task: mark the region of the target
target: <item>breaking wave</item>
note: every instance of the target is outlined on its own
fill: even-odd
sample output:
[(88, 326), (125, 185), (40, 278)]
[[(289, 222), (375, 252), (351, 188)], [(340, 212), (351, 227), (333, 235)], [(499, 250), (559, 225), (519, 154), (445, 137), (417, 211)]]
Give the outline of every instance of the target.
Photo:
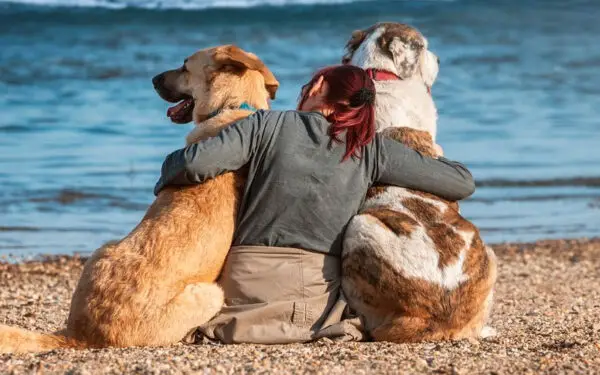
[(115, 9), (133, 8), (152, 9), (195, 9), (228, 8), (247, 8), (263, 6), (313, 5), (341, 4), (346, 3), (375, 1), (377, 0), (0, 0), (0, 2), (27, 5), (57, 7), (93, 7)]

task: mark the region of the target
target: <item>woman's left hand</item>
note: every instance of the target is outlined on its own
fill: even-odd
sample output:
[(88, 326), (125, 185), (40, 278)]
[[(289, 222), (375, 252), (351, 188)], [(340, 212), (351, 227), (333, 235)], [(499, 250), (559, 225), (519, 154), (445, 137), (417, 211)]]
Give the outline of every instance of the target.
[(435, 144), (434, 146), (434, 150), (436, 154), (437, 157), (442, 157), (444, 154), (443, 149), (439, 144)]

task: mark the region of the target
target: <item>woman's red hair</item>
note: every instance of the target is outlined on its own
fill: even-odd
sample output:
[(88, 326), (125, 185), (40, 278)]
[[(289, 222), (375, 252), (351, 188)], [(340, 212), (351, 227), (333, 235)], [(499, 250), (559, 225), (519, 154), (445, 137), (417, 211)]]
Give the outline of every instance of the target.
[(341, 143), (340, 136), (345, 133), (346, 150), (342, 161), (352, 157), (361, 157), (362, 148), (371, 142), (375, 135), (375, 109), (374, 105), (375, 89), (373, 81), (363, 69), (350, 65), (339, 65), (325, 68), (317, 72), (306, 86), (307, 88), (302, 94), (299, 106), (300, 108), (308, 96), (310, 89), (321, 76), (328, 83), (329, 89), (327, 96), (324, 100), (326, 105), (332, 108), (333, 113), (326, 117), (331, 123), (329, 130), (330, 137), (335, 141)]

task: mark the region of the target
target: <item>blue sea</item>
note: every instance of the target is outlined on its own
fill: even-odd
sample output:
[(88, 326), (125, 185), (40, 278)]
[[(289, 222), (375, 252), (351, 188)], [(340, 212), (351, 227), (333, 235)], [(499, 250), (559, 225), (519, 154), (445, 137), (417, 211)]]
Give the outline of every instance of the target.
[(441, 58), (441, 71), (432, 93), (439, 109), (439, 141), (448, 157), (468, 164), (480, 186), (474, 196), (462, 205), (462, 213), (480, 227), (488, 243), (600, 235), (600, 21), (599, 0), (560, 1), (509, 0), (367, 1), (251, 0), (25, 0), (0, 2), (0, 254), (22, 256), (44, 253), (89, 253), (107, 241), (122, 238), (139, 222), (153, 198), (152, 190), (165, 155), (181, 146), (190, 126), (171, 125), (165, 115), (168, 104), (157, 97), (150, 82), (154, 74), (177, 66), (197, 49), (231, 42), (262, 57), (282, 83), (274, 109), (294, 108), (300, 87), (317, 68), (339, 62), (351, 31), (383, 20), (414, 24), (429, 38), (431, 49)]

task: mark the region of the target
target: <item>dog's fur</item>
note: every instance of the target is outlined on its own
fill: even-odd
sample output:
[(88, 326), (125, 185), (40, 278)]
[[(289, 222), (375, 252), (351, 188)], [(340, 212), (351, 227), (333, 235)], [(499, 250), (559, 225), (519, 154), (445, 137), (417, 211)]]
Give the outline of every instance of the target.
[[(353, 218), (345, 233), (343, 259), (343, 289), (350, 303), (365, 319), (366, 329), (377, 341), (410, 342), (472, 338), (489, 335), (492, 331), (483, 329), (491, 308), (493, 288), (496, 278), (496, 262), (494, 252), (483, 243), (477, 228), (459, 214), (458, 204), (446, 201), (433, 195), (399, 187), (375, 187), (370, 189), (366, 201), (361, 208), (361, 213)], [(385, 129), (384, 134), (428, 156), (435, 157), (432, 138), (427, 132), (404, 127)]]
[[(342, 283), (344, 292), (350, 304), (364, 319), (367, 331), (378, 341), (409, 342), (458, 339), (492, 335), (494, 331), (484, 325), (490, 312), (496, 273), (496, 259), (491, 248), (485, 246), (476, 227), (459, 214), (458, 204), (449, 202), (433, 195), (393, 186), (378, 186), (370, 189), (359, 215), (353, 218), (345, 233), (342, 261)], [(376, 68), (392, 71), (404, 80), (377, 82), (376, 117), (384, 121), (378, 125), (385, 135), (405, 144), (427, 156), (438, 157), (434, 148), (435, 108), (426, 87), (431, 87), (437, 75), (437, 57), (426, 51), (427, 42), (421, 34), (410, 26), (395, 24), (378, 24), (364, 31), (355, 32), (348, 44), (349, 52), (344, 61), (357, 63), (364, 68)]]
[[(183, 188), (169, 188), (162, 190), (138, 226), (126, 238), (96, 250), (86, 264), (73, 297), (66, 330), (54, 334), (42, 334), (0, 325), (0, 352), (34, 352), (60, 348), (151, 346), (171, 344), (179, 341), (192, 329), (206, 322), (221, 309), (224, 294), (215, 282), (231, 244), (238, 202), (246, 178), (240, 173), (227, 173), (200, 185)], [(244, 101), (258, 109), (269, 109), (269, 98), (274, 98), (278, 83), (273, 75), (256, 56), (233, 46), (222, 46), (197, 52), (186, 60), (184, 67), (166, 72), (154, 78), (155, 87), (163, 99), (173, 102), (191, 98), (192, 107), (176, 120), (181, 123), (194, 120), (197, 126), (188, 137), (188, 143), (211, 136), (234, 121), (247, 116), (252, 112), (238, 109)], [(207, 118), (215, 111), (219, 111), (215, 117)]]
[(386, 81), (375, 81), (376, 93), (376, 122), (378, 131), (382, 131), (389, 127), (404, 126), (426, 131), (431, 134), (435, 142), (437, 130), (437, 110), (429, 92), (437, 76), (439, 67), (439, 58), (428, 49), (428, 41), (419, 31), (407, 25), (392, 23), (379, 23), (365, 30), (355, 31), (346, 46), (347, 52), (341, 61), (345, 64), (350, 64), (364, 68), (381, 69), (395, 74), (401, 79)]

